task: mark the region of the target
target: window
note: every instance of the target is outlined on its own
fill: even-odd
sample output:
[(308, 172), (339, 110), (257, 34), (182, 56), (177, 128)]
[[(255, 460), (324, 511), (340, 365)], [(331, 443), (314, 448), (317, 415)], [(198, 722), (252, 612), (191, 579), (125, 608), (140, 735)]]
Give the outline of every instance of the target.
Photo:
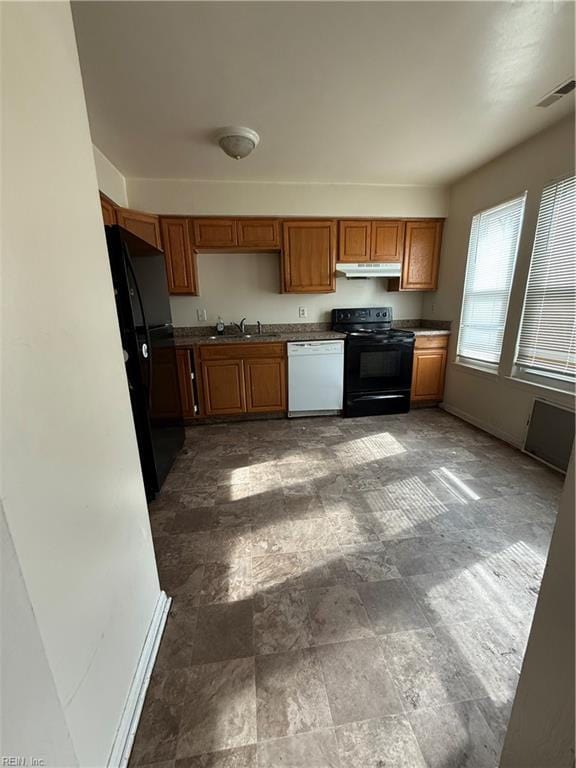
[(509, 299), (517, 253), (526, 196), (525, 194), (518, 198), (480, 213), (473, 217), (470, 238), (458, 346), (459, 357), (490, 364), (499, 364)]
[(544, 189), (540, 206), (515, 362), (520, 370), (548, 377), (573, 381), (575, 377), (576, 341), (576, 178), (572, 177), (549, 185)]

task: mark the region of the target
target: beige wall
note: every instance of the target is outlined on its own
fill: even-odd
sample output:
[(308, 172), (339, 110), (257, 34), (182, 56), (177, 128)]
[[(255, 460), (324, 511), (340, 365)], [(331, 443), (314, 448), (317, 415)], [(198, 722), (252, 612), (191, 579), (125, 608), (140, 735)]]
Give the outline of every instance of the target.
[(568, 471), (532, 626), (500, 764), (502, 768), (574, 768), (574, 701), (575, 593), (574, 584), (575, 492), (574, 453)]
[(445, 216), (447, 209), (447, 190), (440, 187), (397, 186), (347, 184), (239, 182), (127, 178), (128, 198), (132, 207), (161, 214), (202, 215), (242, 215), (317, 216), (342, 217), (346, 216), (417, 217)]
[[(3, 703), (17, 711), (27, 708), (26, 728), (3, 735), (12, 753), (29, 756), (32, 749), (51, 766), (106, 766), (144, 640), (160, 593), (123, 362), (99, 203), (95, 168), (69, 3), (2, 3), (2, 313), (1, 320), (2, 368), (0, 412), (1, 497), (15, 557), (10, 578), (22, 578), (10, 610), (26, 616), (31, 633), (21, 651), (29, 656), (28, 672), (3, 691)], [(16, 632), (2, 649), (2, 666), (19, 650)], [(53, 743), (42, 746), (48, 714), (55, 725)], [(27, 700), (42, 700), (42, 707), (26, 706)]]
[(126, 181), (124, 177), (120, 172), (94, 144), (93, 149), (94, 159), (99, 190), (109, 197), (119, 206), (126, 207), (128, 204), (126, 189)]
[[(335, 307), (368, 306), (392, 306), (395, 319), (421, 318), (422, 293), (394, 293), (386, 291), (387, 281), (383, 279), (350, 280), (336, 278), (336, 293), (307, 295), (279, 294), (280, 278), (280, 257), (276, 254), (208, 254), (198, 255), (198, 267), (201, 296), (197, 298), (187, 297), (171, 297), (173, 322), (177, 326), (214, 325), (219, 314), (227, 322), (236, 322), (247, 316), (249, 324), (259, 321), (268, 323), (329, 322), (331, 309)], [(206, 322), (197, 322), (197, 309), (206, 309), (208, 318)], [(299, 318), (299, 307), (306, 307), (307, 318)]]
[(471, 222), (474, 213), (528, 191), (528, 196), (509, 311), (500, 374), (483, 373), (452, 363), (448, 367), (444, 403), (446, 408), (516, 445), (522, 444), (527, 419), (535, 396), (542, 396), (561, 404), (573, 404), (573, 398), (569, 395), (511, 380), (512, 363), (529, 266), (541, 193), (546, 182), (574, 171), (574, 133), (573, 116), (541, 133), (467, 176), (450, 188), (449, 214), (445, 228), (440, 265), (439, 288), (437, 292), (425, 295), (423, 309), (424, 317), (453, 321), (453, 333), (451, 339), (450, 360), (454, 361)]

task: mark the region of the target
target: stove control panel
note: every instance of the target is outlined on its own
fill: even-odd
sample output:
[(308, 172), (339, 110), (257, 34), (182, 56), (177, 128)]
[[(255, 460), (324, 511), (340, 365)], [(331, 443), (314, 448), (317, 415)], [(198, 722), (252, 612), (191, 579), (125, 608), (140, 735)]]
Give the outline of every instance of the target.
[(350, 308), (336, 309), (332, 310), (332, 323), (338, 323), (380, 322), (392, 322), (392, 307), (381, 307), (379, 308)]

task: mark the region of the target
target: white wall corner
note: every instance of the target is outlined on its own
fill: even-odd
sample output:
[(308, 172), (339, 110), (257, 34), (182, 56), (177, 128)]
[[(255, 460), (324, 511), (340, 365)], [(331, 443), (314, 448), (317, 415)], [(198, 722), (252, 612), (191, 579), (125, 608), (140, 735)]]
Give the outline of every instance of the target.
[(100, 191), (113, 200), (117, 205), (127, 208), (128, 204), (126, 178), (106, 156), (101, 151), (96, 145), (92, 145), (97, 178)]

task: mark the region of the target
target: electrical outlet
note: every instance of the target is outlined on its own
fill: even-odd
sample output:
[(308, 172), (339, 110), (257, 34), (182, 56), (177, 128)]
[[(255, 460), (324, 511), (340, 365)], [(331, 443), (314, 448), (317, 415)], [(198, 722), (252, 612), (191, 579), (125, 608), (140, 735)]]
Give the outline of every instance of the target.
[(299, 309), (299, 318), (307, 318), (307, 308), (303, 306), (300, 306)]
[(200, 321), (206, 321), (207, 319), (207, 314), (206, 309), (200, 308), (198, 309), (197, 310), (197, 320)]

